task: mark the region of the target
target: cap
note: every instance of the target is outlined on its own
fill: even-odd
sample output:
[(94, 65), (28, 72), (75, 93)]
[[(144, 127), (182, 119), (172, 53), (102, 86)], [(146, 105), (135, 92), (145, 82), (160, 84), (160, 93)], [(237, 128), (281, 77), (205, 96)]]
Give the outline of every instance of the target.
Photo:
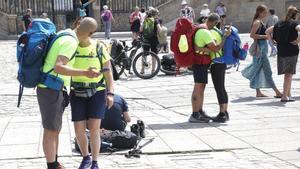
[(182, 5), (187, 5), (187, 1), (185, 0), (183, 0), (181, 4)]
[(203, 4), (203, 7), (208, 7), (208, 4)]

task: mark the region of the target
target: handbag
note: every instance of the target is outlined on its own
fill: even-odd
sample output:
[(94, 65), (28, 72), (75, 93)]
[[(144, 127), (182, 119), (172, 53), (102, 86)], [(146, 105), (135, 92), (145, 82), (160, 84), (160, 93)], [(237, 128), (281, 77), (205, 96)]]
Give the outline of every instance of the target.
[(258, 45), (257, 40), (254, 40), (254, 41), (251, 45), (249, 49), (249, 53), (251, 56), (255, 56), (259, 57), (260, 50)]

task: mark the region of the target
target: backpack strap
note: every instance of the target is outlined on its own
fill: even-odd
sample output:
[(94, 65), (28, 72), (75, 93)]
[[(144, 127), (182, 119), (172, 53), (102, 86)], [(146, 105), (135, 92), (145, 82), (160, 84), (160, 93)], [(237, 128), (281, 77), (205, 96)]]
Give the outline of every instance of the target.
[[(78, 82), (71, 82), (71, 86), (75, 88), (87, 88), (85, 87), (91, 88), (106, 87), (104, 79), (104, 77), (102, 77), (102, 78), (99, 82), (95, 83)], [(104, 47), (100, 46), (100, 42), (98, 42), (96, 48), (97, 53), (97, 57), (99, 60), (100, 66), (102, 70), (103, 68), (103, 66), (102, 57), (106, 57), (103, 54), (103, 48)], [(77, 53), (77, 51), (74, 55), (74, 58)]]

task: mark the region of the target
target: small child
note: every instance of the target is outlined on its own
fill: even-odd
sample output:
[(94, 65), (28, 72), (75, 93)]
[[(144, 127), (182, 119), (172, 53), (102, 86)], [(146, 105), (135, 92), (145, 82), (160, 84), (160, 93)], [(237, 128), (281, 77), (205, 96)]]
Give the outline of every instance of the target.
[[(160, 27), (162, 28), (160, 32), (158, 32), (158, 38), (160, 50), (159, 52), (162, 53), (167, 53), (169, 52), (168, 47), (167, 37), (167, 33), (168, 29), (164, 26)], [(159, 22), (161, 26), (162, 24), (162, 19), (159, 19)]]

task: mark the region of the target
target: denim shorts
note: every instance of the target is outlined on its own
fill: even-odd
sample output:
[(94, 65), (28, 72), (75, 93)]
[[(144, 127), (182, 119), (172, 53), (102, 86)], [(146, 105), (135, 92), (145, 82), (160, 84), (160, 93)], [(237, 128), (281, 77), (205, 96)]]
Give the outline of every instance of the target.
[(105, 90), (97, 91), (93, 96), (88, 98), (78, 97), (75, 96), (74, 91), (71, 90), (70, 95), (70, 100), (72, 116), (72, 121), (82, 121), (87, 120), (91, 118), (96, 119), (103, 119), (104, 117), (106, 105), (106, 94)]
[(209, 65), (201, 65), (195, 64), (194, 66), (193, 64), (192, 70), (193, 68), (193, 72), (194, 82), (196, 83), (200, 83), (207, 84), (208, 82), (208, 69)]

